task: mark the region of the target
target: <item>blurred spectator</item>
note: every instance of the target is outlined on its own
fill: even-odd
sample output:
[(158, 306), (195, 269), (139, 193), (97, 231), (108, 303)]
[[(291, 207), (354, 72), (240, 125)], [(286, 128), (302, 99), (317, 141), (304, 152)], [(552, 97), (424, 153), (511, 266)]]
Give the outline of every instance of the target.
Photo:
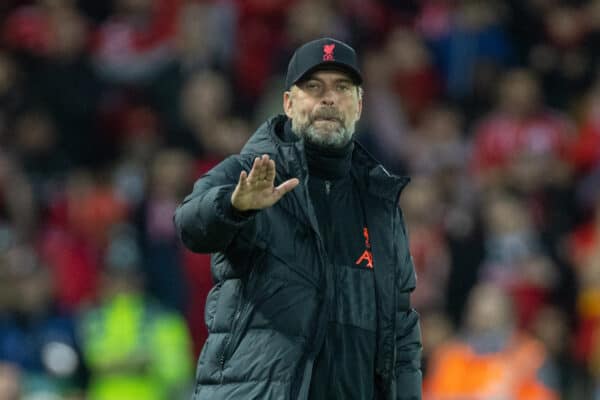
[(103, 155), (100, 147), (103, 137), (99, 135), (94, 123), (101, 96), (102, 85), (92, 66), (87, 48), (90, 34), (90, 26), (75, 6), (74, 1), (57, 1), (63, 6), (51, 8), (48, 14), (52, 27), (52, 38), (44, 57), (35, 58), (29, 67), (30, 71), (28, 82), (31, 101), (42, 104), (52, 115), (52, 119), (56, 126), (56, 141), (61, 151), (61, 156), (76, 164), (91, 164)]
[(15, 298), (14, 292), (14, 288), (12, 285), (12, 274), (7, 255), (10, 248), (14, 246), (15, 243), (13, 233), (9, 225), (3, 222), (0, 226), (0, 315), (10, 312), (12, 300)]
[(588, 35), (588, 25), (586, 21), (585, 8), (576, 4), (565, 4), (561, 2), (550, 2), (548, 8), (542, 15), (543, 30), (545, 34), (544, 40), (532, 47), (529, 51), (529, 65), (537, 72), (541, 79), (548, 104), (557, 107), (571, 108), (573, 100), (579, 97), (590, 84), (594, 77), (594, 52), (589, 50), (595, 47), (595, 43)]
[(406, 155), (410, 171), (433, 176), (437, 178), (437, 183), (441, 185), (455, 183), (467, 165), (469, 150), (463, 138), (461, 115), (457, 110), (441, 105), (436, 105), (425, 110), (420, 122), (410, 134), (408, 145), (409, 150)]
[(437, 187), (431, 178), (420, 177), (413, 180), (410, 187), (407, 187), (401, 198), (401, 204), (405, 217), (406, 223), (410, 228), (410, 249), (414, 264), (416, 273), (419, 278), (419, 284), (411, 296), (411, 301), (415, 308), (424, 311), (438, 311), (444, 309), (444, 303), (447, 287), (447, 280), (450, 269), (447, 245), (443, 230), (443, 208)]
[(484, 206), (485, 246), (486, 251), (484, 261), (480, 271), (481, 280), (494, 283), (513, 295), (515, 310), (515, 321), (521, 327), (528, 326), (539, 311), (549, 299), (558, 284), (558, 271), (556, 266), (545, 250), (525, 207), (524, 203), (517, 198), (498, 193), (490, 196)]
[(140, 227), (144, 264), (144, 271), (147, 278), (147, 291), (162, 303), (184, 314), (187, 320), (194, 345), (194, 354), (197, 355), (207, 335), (203, 314), (197, 310), (204, 310), (205, 299), (212, 285), (212, 281), (209, 268), (210, 262), (208, 255), (198, 255), (185, 250), (180, 244), (172, 222), (172, 216), (177, 205), (185, 194), (185, 190), (197, 176), (191, 156), (181, 150), (170, 149), (157, 152), (150, 167), (150, 176), (147, 183), (147, 192), (135, 218)]
[[(452, 312), (448, 317), (455, 323), (460, 314), (468, 292), (477, 279), (477, 272), (483, 256), (483, 238), (478, 229), (478, 215), (472, 211), (477, 208), (480, 202), (479, 195), (468, 174), (467, 168), (471, 151), (463, 135), (463, 121), (458, 110), (448, 105), (438, 104), (426, 110), (415, 129), (410, 131), (407, 139), (405, 160), (411, 175), (417, 175), (416, 179), (406, 190), (401, 199), (410, 193), (412, 187), (421, 185), (423, 181), (429, 182), (429, 191), (436, 193), (436, 207), (429, 208), (420, 200), (414, 201), (421, 209), (421, 215), (431, 220), (437, 220), (435, 224), (436, 240), (427, 239), (419, 241), (421, 249), (418, 253), (430, 255), (437, 254), (442, 264), (430, 270), (428, 275), (439, 276), (432, 281), (433, 285), (425, 284), (432, 290), (443, 294), (441, 309)], [(411, 248), (415, 239), (412, 234), (414, 225), (410, 222), (411, 240)], [(408, 219), (408, 211), (403, 203), (403, 209)], [(441, 259), (439, 249), (443, 249)], [(416, 222), (417, 228), (422, 224)]]
[(8, 298), (9, 309), (0, 315), (0, 361), (12, 363), (20, 367), (23, 394), (43, 393), (59, 395), (80, 391), (83, 387), (83, 371), (78, 352), (78, 345), (75, 335), (75, 324), (72, 316), (59, 310), (54, 299), (54, 285), (50, 271), (41, 264), (34, 250), (28, 246), (14, 246), (6, 252), (5, 265), (8, 270), (8, 281), (12, 286), (12, 297)]
[(512, 70), (505, 76), (500, 84), (497, 108), (479, 124), (475, 132), (474, 142), (473, 167), (477, 177), (484, 188), (499, 185), (510, 185), (515, 186), (526, 192), (531, 192), (548, 184), (556, 185), (565, 180), (567, 151), (572, 132), (572, 124), (561, 115), (546, 108), (543, 104), (538, 84), (534, 76), (526, 70)]
[(231, 93), (228, 82), (222, 74), (207, 72), (202, 72), (189, 77), (182, 89), (180, 103), (179, 116), (189, 130), (186, 137), (183, 132), (177, 132), (178, 136), (172, 139), (174, 144), (192, 151), (197, 155), (201, 153), (206, 146), (210, 146), (210, 138), (215, 137), (213, 129), (217, 122), (226, 117), (231, 110), (232, 104)]
[(8, 16), (3, 25), (3, 42), (12, 48), (27, 53), (39, 56), (43, 56), (48, 52), (52, 38), (52, 28), (48, 12), (49, 10), (46, 3), (42, 1), (36, 1), (32, 4), (18, 5)]
[(585, 174), (592, 172), (594, 169), (600, 167), (600, 81), (585, 95), (582, 113), (582, 119), (579, 127), (579, 131), (572, 149), (572, 153), (573, 163), (578, 173)]
[(502, 67), (509, 65), (512, 60), (512, 52), (511, 45), (502, 25), (502, 14), (499, 2), (474, 0), (461, 0), (452, 14), (452, 24), (446, 35), (433, 38), (431, 43), (445, 81), (447, 93), (452, 99), (463, 100), (472, 94), (473, 84), (483, 68), (488, 68), (495, 65)]
[(189, 1), (183, 4), (178, 17), (178, 26), (175, 39), (175, 57), (165, 67), (160, 69), (152, 80), (148, 83), (144, 89), (148, 102), (159, 112), (166, 129), (169, 145), (188, 145), (189, 141), (184, 137), (180, 138), (182, 127), (180, 108), (181, 102), (181, 93), (194, 80), (194, 76), (200, 75), (204, 72), (215, 71), (220, 74), (230, 74), (236, 54), (236, 45), (234, 41), (236, 33), (236, 22), (237, 12), (232, 1), (203, 2)]
[(582, 362), (591, 379), (597, 391), (600, 386), (600, 311), (598, 306), (600, 295), (600, 251), (597, 246), (582, 260), (577, 271), (578, 282), (580, 286), (580, 290), (577, 301), (578, 332), (576, 339), (576, 354), (578, 361)]
[(576, 339), (576, 359), (581, 362), (598, 386), (600, 381), (600, 306), (600, 195), (596, 201), (596, 205), (592, 219), (576, 229), (568, 238), (569, 250), (570, 257), (576, 274), (579, 290), (577, 301), (577, 311), (578, 329)]
[(393, 172), (406, 171), (405, 161), (410, 153), (407, 136), (410, 129), (409, 121), (403, 106), (402, 99), (393, 88), (393, 70), (390, 64), (381, 61), (387, 57), (384, 49), (377, 48), (364, 53), (363, 62), (363, 68), (365, 79), (364, 86), (364, 101), (372, 106), (365, 108), (359, 124), (358, 130), (359, 134), (358, 139), (362, 143), (380, 159), (383, 164)]
[(267, 77), (271, 74), (274, 61), (273, 57), (281, 50), (284, 44), (286, 20), (290, 9), (298, 0), (291, 1), (287, 0), (234, 0), (237, 12), (237, 26), (235, 42), (235, 50), (232, 61), (232, 83), (236, 86), (239, 99), (244, 106), (251, 109), (255, 100), (263, 90)]
[(177, 0), (116, 0), (115, 5), (116, 12), (107, 21), (103, 22), (95, 35), (93, 46), (94, 61), (99, 73), (110, 82), (121, 83), (142, 83), (151, 78), (173, 58), (175, 45), (176, 25), (181, 2)]
[(82, 313), (79, 329), (85, 363), (90, 370), (90, 383), (88, 395), (89, 400), (135, 399), (160, 400), (189, 398), (188, 391), (192, 372), (191, 351), (187, 329), (183, 320), (178, 314), (163, 307), (146, 296), (142, 289), (143, 281), (140, 249), (131, 226), (115, 226), (105, 253), (101, 292), (98, 304)]
[(17, 159), (32, 186), (36, 204), (47, 204), (59, 187), (59, 182), (63, 180), (70, 166), (61, 148), (55, 127), (48, 113), (40, 110), (28, 110), (18, 116), (15, 122), (12, 141), (12, 148)]
[(140, 208), (138, 217), (141, 228), (141, 238), (143, 254), (143, 268), (146, 278), (146, 288), (151, 296), (166, 306), (182, 313), (189, 311), (187, 307), (188, 301), (188, 285), (194, 290), (193, 282), (187, 282), (182, 263), (178, 238), (172, 221), (172, 217), (178, 204), (193, 179), (192, 161), (189, 155), (179, 150), (163, 150), (157, 154), (150, 167), (150, 175), (148, 185), (148, 192), (144, 202)]
[(69, 230), (79, 236), (95, 249), (101, 249), (107, 243), (109, 232), (113, 226), (121, 222), (126, 218), (128, 211), (123, 200), (118, 197), (116, 191), (105, 177), (95, 176), (88, 171), (81, 170), (72, 174), (67, 182), (66, 195), (64, 207), (66, 208), (66, 222)]
[(567, 236), (569, 257), (572, 264), (577, 270), (582, 270), (597, 249), (600, 248), (600, 196), (597, 195), (592, 211), (591, 218), (583, 223)]
[[(415, 30), (429, 46), (435, 57), (438, 73), (441, 77), (441, 85), (445, 87), (443, 99), (449, 97), (462, 106), (463, 118), (470, 123), (489, 110), (495, 82), (502, 69), (514, 61), (510, 49), (514, 44), (507, 41), (501, 22), (511, 22), (512, 19), (504, 18), (502, 2), (472, 2), (475, 6), (468, 5), (466, 1), (442, 0), (426, 0), (415, 20)], [(461, 68), (461, 65), (470, 69), (471, 75), (465, 74), (453, 79), (457, 88), (450, 90), (450, 74), (456, 75), (462, 72), (449, 70), (453, 68)], [(450, 62), (457, 66), (453, 67)]]
[(441, 92), (441, 81), (439, 75), (433, 65), (432, 57), (424, 42), (416, 33), (404, 28), (397, 28), (389, 33), (384, 56), (392, 71), (392, 85), (400, 98), (409, 121), (415, 124), (425, 109), (432, 105)]
[(232, 2), (222, 1), (220, 2), (185, 2), (179, 13), (179, 21), (177, 31), (176, 42), (178, 54), (178, 62), (183, 70), (191, 72), (200, 69), (217, 69), (223, 71), (227, 70), (235, 53), (234, 39), (235, 35), (235, 9)]
[(585, 385), (581, 369), (572, 356), (572, 342), (571, 338), (572, 332), (570, 318), (565, 312), (554, 305), (549, 305), (540, 310), (537, 315), (531, 326), (531, 331), (534, 336), (540, 340), (548, 352), (548, 357), (556, 367), (558, 382), (560, 388), (561, 398), (572, 399), (586, 398), (587, 396), (584, 391)]
[(468, 168), (472, 150), (465, 139), (464, 128), (464, 120), (457, 108), (447, 105), (437, 105), (426, 110), (420, 123), (411, 133), (408, 159), (410, 163), (412, 173), (421, 173), (431, 175), (440, 193), (441, 200), (445, 205), (444, 225), (448, 235), (455, 238), (469, 236), (475, 228), (475, 216), (470, 210), (480, 202), (476, 188), (469, 175)]
[(443, 344), (449, 340), (454, 334), (454, 327), (447, 314), (442, 311), (433, 311), (429, 310), (421, 315), (423, 354), (422, 366), (424, 376), (427, 377), (429, 372), (429, 366), (433, 353)]
[(538, 341), (516, 328), (509, 296), (499, 288), (491, 285), (479, 285), (472, 291), (466, 312), (463, 328), (459, 335), (440, 346), (435, 352), (430, 362), (429, 375), (424, 384), (424, 397), (437, 400), (463, 398), (508, 398), (522, 400), (558, 399), (558, 395), (551, 387), (556, 384), (552, 366), (548, 362), (545, 350)]
[(570, 149), (573, 140), (574, 126), (570, 120), (560, 113), (546, 107), (536, 79), (529, 71), (521, 69), (509, 71), (500, 83), (498, 104), (496, 109), (480, 122), (475, 129), (473, 146), (472, 169), (475, 178), (483, 191), (499, 188), (515, 191), (524, 197), (535, 227), (540, 230), (544, 241), (553, 247), (561, 236), (572, 227), (575, 214), (575, 199), (571, 182), (572, 169), (569, 158)]
[(155, 112), (149, 108), (141, 107), (133, 107), (125, 112), (123, 128), (119, 135), (119, 158), (113, 167), (112, 178), (112, 183), (116, 190), (118, 197), (126, 203), (129, 209), (135, 209), (144, 199), (147, 193), (148, 170), (155, 155), (164, 141), (159, 126), (159, 119)]
[(448, 35), (453, 25), (453, 15), (456, 8), (457, 2), (449, 0), (426, 0), (422, 2), (422, 6), (415, 18), (415, 29), (423, 38), (429, 42), (434, 42)]
[(552, 7), (560, 2), (552, 0), (548, 1), (544, 0), (507, 0), (502, 2), (506, 4), (507, 17), (504, 20), (511, 35), (511, 42), (519, 59), (522, 62), (528, 60), (531, 49), (545, 40), (544, 18)]
[(31, 240), (35, 234), (35, 229), (38, 223), (38, 215), (34, 197), (34, 191), (31, 183), (22, 170), (20, 165), (15, 158), (8, 155), (0, 151), (0, 223), (7, 226), (9, 232), (12, 240), (16, 242)]
[(40, 243), (42, 254), (52, 272), (56, 290), (55, 294), (56, 300), (61, 308), (73, 311), (77, 310), (81, 305), (89, 303), (96, 295), (98, 279), (98, 264), (95, 258), (95, 253), (85, 241), (72, 232), (57, 226), (49, 226), (40, 232)]
[(21, 386), (20, 378), (21, 378), (19, 369), (11, 364), (0, 362), (0, 400), (20, 400), (20, 384)]
[(22, 87), (22, 75), (18, 70), (18, 65), (9, 53), (0, 49), (0, 146), (6, 146), (9, 133), (9, 128), (15, 113), (20, 110), (23, 105), (25, 94)]
[(345, 30), (344, 20), (338, 16), (333, 7), (334, 3), (330, 1), (298, 0), (290, 9), (288, 13), (289, 17), (287, 23), (286, 29), (288, 44), (291, 49), (316, 37), (326, 36), (330, 36), (343, 39), (348, 34)]
[(240, 118), (232, 118), (230, 114), (232, 109), (232, 94), (228, 84), (223, 75), (209, 72), (204, 72), (191, 76), (182, 90), (180, 108), (181, 117), (185, 125), (181, 131), (176, 132), (171, 139), (170, 144), (183, 148), (200, 158), (208, 158), (216, 161), (239, 150), (248, 137), (250, 130)]
[(89, 170), (72, 170), (67, 178), (63, 193), (54, 197), (50, 203), (45, 227), (40, 232), (40, 242), (45, 255), (56, 276), (58, 298), (62, 306), (72, 309), (90, 301), (95, 294), (98, 280), (99, 260), (100, 255), (107, 242), (113, 226), (122, 222), (128, 217), (130, 211), (123, 199), (119, 198), (117, 191), (106, 178), (95, 177)]

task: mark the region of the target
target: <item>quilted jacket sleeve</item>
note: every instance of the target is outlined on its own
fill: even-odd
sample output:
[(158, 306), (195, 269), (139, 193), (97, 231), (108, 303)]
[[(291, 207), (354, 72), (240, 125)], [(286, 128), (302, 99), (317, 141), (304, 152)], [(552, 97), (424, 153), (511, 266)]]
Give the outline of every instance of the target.
[(225, 250), (239, 231), (244, 227), (253, 222), (255, 213), (247, 213), (241, 214), (234, 212), (230, 202), (231, 196), (238, 181), (242, 166), (239, 156), (231, 156), (220, 163), (197, 181), (191, 194), (186, 197), (176, 210), (174, 220), (177, 231), (184, 245), (192, 251), (200, 253), (211, 253)]
[(410, 307), (410, 294), (416, 286), (416, 276), (413, 262), (409, 250), (408, 235), (402, 217), (402, 212), (398, 209), (396, 221), (398, 243), (402, 264), (400, 278), (397, 284), (397, 297), (399, 302), (396, 322), (397, 330), (395, 352), (395, 364), (394, 368), (395, 382), (395, 396), (393, 400), (420, 400), (422, 396), (422, 378), (421, 367), (422, 347), (420, 326), (418, 313)]

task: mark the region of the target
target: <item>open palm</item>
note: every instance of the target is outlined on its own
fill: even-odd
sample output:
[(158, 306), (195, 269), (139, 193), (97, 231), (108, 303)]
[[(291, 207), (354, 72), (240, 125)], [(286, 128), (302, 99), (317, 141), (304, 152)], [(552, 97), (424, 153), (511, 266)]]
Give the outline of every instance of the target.
[(268, 155), (262, 155), (264, 156), (255, 158), (250, 174), (243, 170), (240, 174), (238, 183), (232, 195), (231, 202), (234, 208), (239, 211), (256, 210), (263, 209), (271, 206), (281, 199), (284, 195), (295, 188), (299, 183), (298, 178), (293, 178), (286, 181), (275, 187), (274, 182), (276, 174), (275, 162), (270, 159)]

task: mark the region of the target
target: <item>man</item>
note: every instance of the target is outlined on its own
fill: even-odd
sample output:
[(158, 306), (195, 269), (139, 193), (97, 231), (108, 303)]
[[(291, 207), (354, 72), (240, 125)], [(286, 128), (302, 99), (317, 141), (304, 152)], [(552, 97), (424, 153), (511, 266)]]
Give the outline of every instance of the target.
[(478, 283), (470, 293), (465, 313), (466, 317), (460, 333), (442, 343), (435, 350), (428, 364), (429, 368), (425, 385), (425, 393), (427, 398), (439, 400), (472, 399), (555, 400), (559, 398), (556, 388), (559, 382), (556, 368), (543, 344), (519, 328), (510, 292), (493, 283)]
[(84, 361), (89, 373), (89, 382), (85, 399), (94, 400), (134, 399), (155, 400), (182, 399), (188, 392), (192, 376), (191, 342), (185, 321), (178, 313), (166, 308), (146, 295), (143, 289), (142, 263), (141, 250), (137, 242), (136, 232), (130, 225), (114, 226), (109, 237), (109, 242), (104, 254), (104, 263), (101, 278), (100, 297), (94, 307), (87, 308), (80, 316), (78, 330)]
[(408, 180), (391, 176), (353, 140), (354, 127), (362, 111), (361, 76), (353, 49), (341, 41), (325, 38), (310, 42), (298, 48), (289, 63), (283, 100), (285, 115), (273, 117), (258, 129), (239, 154), (228, 158), (200, 179), (175, 213), (175, 223), (184, 245), (196, 252), (213, 252), (213, 274), (216, 284), (207, 298), (205, 319), (210, 333), (199, 359), (194, 400), (227, 400), (421, 399), (420, 344), (418, 314), (409, 307), (409, 296), (416, 283), (403, 220), (397, 205), (399, 193)]

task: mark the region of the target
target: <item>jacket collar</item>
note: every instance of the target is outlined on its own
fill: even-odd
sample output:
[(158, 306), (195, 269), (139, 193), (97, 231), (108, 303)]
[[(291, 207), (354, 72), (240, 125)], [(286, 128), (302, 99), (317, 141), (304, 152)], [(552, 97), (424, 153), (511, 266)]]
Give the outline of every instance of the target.
[[(253, 155), (268, 154), (274, 157), (286, 176), (293, 177), (305, 177), (308, 170), (305, 159), (302, 155), (304, 151), (304, 142), (301, 138), (294, 141), (285, 141), (282, 134), (287, 117), (281, 114), (270, 118), (257, 129), (242, 149), (241, 154), (249, 154)], [(372, 196), (396, 203), (402, 190), (410, 182), (410, 177), (400, 177), (389, 173), (360, 143), (355, 140), (352, 164), (354, 172), (366, 180), (366, 189)]]
[(406, 176), (399, 176), (389, 173), (380, 162), (375, 159), (360, 143), (355, 140), (355, 147), (353, 161), (354, 167), (366, 178), (367, 186), (366, 188), (369, 194), (375, 197), (390, 201), (396, 204), (402, 191), (410, 181), (410, 177)]

